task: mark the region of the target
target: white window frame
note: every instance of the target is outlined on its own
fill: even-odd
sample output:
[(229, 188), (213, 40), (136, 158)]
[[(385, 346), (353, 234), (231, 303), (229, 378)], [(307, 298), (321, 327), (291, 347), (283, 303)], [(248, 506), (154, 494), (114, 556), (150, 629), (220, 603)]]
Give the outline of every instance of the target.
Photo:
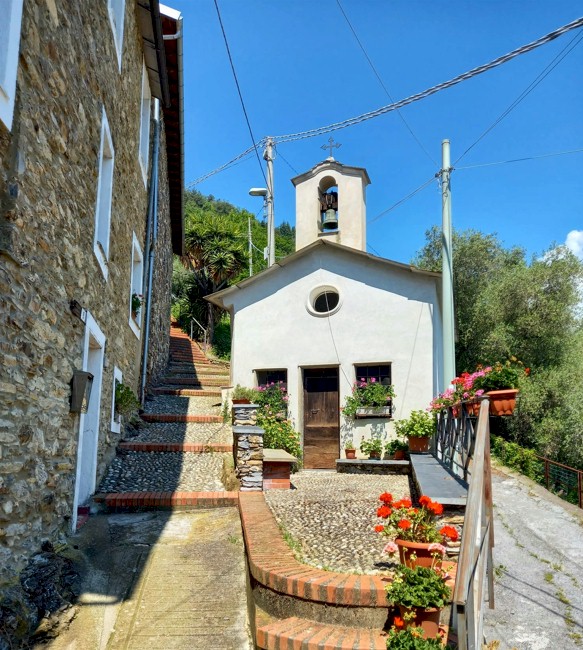
[(105, 109), (103, 107), (102, 118), (101, 139), (99, 153), (99, 159), (97, 194), (95, 217), (94, 252), (105, 279), (107, 281), (111, 223), (112, 195), (114, 175), (115, 152)]
[(3, 29), (0, 33), (0, 119), (6, 126), (9, 131), (11, 130), (14, 111), (20, 40), (23, 0), (8, 0), (8, 5), (2, 4), (2, 13)]
[(118, 65), (119, 70), (121, 73), (122, 65), (123, 42), (125, 19), (125, 0), (108, 0), (108, 13), (113, 35), (114, 42), (117, 55)]
[(131, 256), (130, 279), (129, 308), (129, 326), (138, 339), (140, 338), (143, 319), (143, 299), (142, 302), (142, 307), (138, 313), (137, 319), (134, 319), (131, 308), (132, 295), (135, 293), (141, 295), (143, 291), (143, 272), (144, 268), (142, 251), (138, 240), (134, 231), (132, 238), (132, 249)]
[(111, 413), (111, 417), (110, 430), (115, 433), (121, 433), (121, 416), (115, 412), (115, 399), (116, 385), (117, 383), (121, 384), (123, 377), (122, 371), (116, 366), (114, 366), (113, 377), (112, 400)]
[(145, 62), (143, 63), (142, 86), (140, 112), (139, 150), (138, 155), (143, 177), (144, 183), (147, 186), (147, 179), (149, 155), (150, 143), (150, 126), (151, 104), (151, 92)]

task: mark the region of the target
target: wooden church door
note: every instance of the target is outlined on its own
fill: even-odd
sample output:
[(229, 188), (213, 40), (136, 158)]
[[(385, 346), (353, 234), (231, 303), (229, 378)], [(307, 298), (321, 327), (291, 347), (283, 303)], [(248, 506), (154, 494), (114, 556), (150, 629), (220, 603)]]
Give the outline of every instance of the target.
[(336, 465), (335, 461), (339, 458), (339, 373), (338, 368), (323, 368), (319, 369), (304, 369), (304, 468), (309, 469), (335, 469)]

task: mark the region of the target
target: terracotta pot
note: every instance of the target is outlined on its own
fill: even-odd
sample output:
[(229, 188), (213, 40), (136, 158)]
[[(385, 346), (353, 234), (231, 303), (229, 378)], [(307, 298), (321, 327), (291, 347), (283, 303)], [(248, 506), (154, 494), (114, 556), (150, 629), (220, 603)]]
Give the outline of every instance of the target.
[(381, 456), (380, 452), (370, 452), (369, 455), (369, 459), (372, 460), (380, 460)]
[(356, 450), (354, 449), (345, 449), (345, 453), (346, 459), (355, 459), (356, 457)]
[(393, 456), (394, 460), (404, 460), (405, 458), (405, 451), (403, 450), (399, 450), (395, 451)]
[(417, 453), (427, 452), (429, 443), (429, 437), (408, 437), (408, 443), (410, 452)]
[(514, 411), (516, 403), (516, 398), (518, 393), (518, 389), (505, 389), (501, 390), (490, 391), (486, 393), (487, 396), (490, 401), (490, 406), (489, 411), (490, 415), (499, 416), (503, 416), (512, 415)]
[(478, 417), (480, 409), (481, 404), (480, 400), (476, 402), (471, 402), (466, 405), (467, 407), (468, 414), (472, 416)]
[(414, 542), (400, 539), (396, 539), (395, 542), (399, 549), (400, 563), (411, 568), (418, 566), (440, 568), (442, 561), (438, 554), (438, 560), (433, 557), (435, 553), (429, 551), (429, 543)]
[(251, 403), (249, 399), (243, 398), (239, 398), (241, 399), (232, 399), (232, 403), (235, 404), (249, 404)]
[[(425, 638), (438, 638), (440, 618), (441, 609), (435, 608), (430, 608), (426, 609), (422, 608), (409, 608), (399, 605), (400, 615), (406, 622), (406, 626), (422, 627)], [(406, 620), (404, 615), (409, 615), (412, 611), (415, 614), (414, 619)]]

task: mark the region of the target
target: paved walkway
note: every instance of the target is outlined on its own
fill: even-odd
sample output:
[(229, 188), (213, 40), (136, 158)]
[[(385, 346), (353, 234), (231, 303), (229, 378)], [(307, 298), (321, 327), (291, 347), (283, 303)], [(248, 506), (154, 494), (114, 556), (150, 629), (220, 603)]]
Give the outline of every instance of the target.
[(574, 650), (583, 648), (583, 511), (566, 503), (526, 478), (495, 471), (493, 478), (493, 491), (495, 511), (495, 531), (496, 545), (494, 551), (496, 610), (485, 609), (485, 634), (488, 641), (500, 640), (500, 650)]
[(244, 551), (239, 515), (235, 507), (193, 512), (150, 512), (130, 514), (99, 515), (91, 518), (71, 542), (78, 545), (87, 562), (79, 611), (69, 630), (50, 643), (37, 647), (52, 650), (248, 650), (252, 648), (248, 633)]

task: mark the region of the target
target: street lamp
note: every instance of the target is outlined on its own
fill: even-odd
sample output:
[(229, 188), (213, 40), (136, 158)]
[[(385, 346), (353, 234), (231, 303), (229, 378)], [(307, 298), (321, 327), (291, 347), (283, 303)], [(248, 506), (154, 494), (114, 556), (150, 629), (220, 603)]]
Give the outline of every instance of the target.
[[(249, 195), (254, 196), (262, 196), (264, 199), (264, 205), (268, 204), (268, 200), (269, 192), (267, 188), (251, 188), (249, 191)], [(264, 258), (269, 260), (272, 243), (271, 225), (268, 218), (268, 231), (267, 246), (264, 250)], [(248, 220), (249, 255), (251, 261), (252, 254), (251, 232), (250, 221), (250, 217)], [(252, 266), (250, 262), (250, 275), (252, 275)]]

